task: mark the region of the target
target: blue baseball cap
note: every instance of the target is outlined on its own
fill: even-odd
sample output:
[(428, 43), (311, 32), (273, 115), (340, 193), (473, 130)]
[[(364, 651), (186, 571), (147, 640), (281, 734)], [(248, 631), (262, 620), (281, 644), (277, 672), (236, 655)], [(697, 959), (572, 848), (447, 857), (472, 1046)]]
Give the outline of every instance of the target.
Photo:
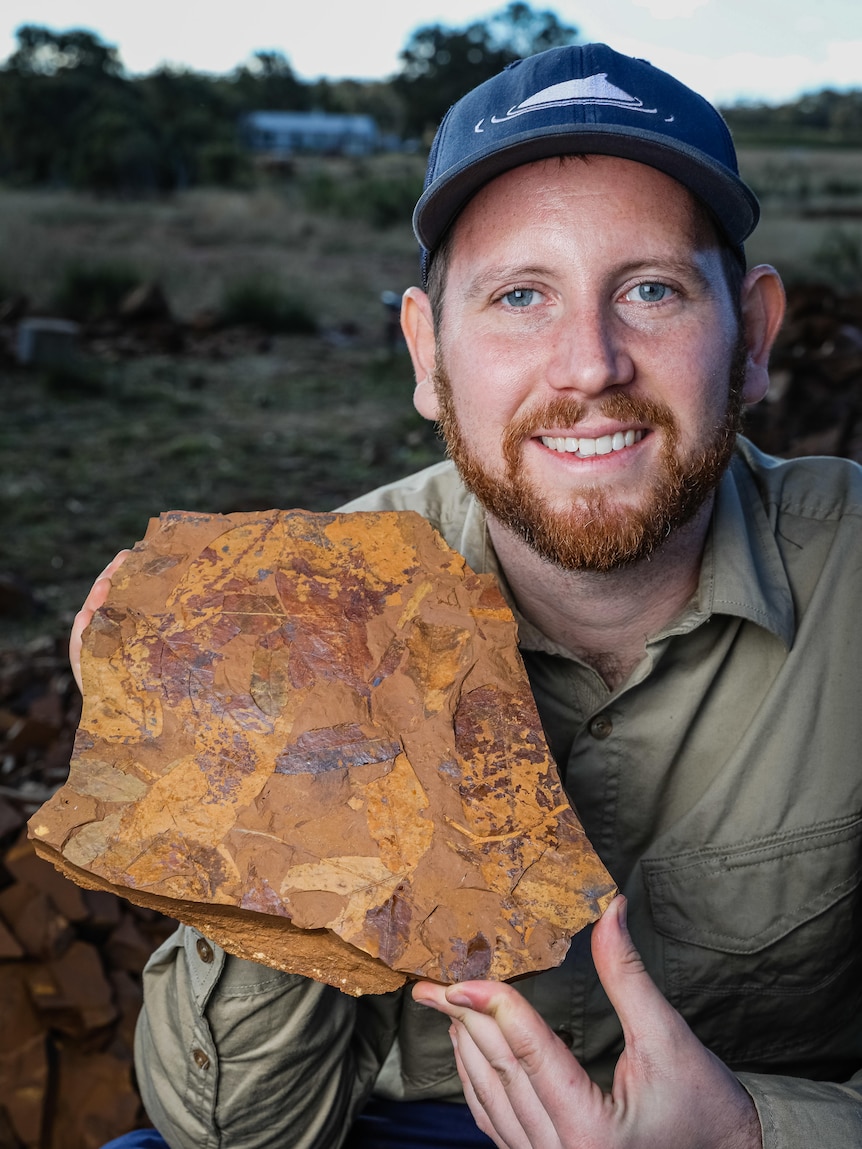
[(469, 199), (487, 182), (518, 165), (558, 155), (578, 153), (616, 155), (652, 166), (680, 182), (705, 204), (744, 263), (743, 243), (759, 220), (759, 204), (752, 190), (740, 179), (734, 146), (725, 121), (708, 101), (668, 74), (645, 61), (620, 54), (602, 43), (555, 48), (515, 62), (465, 95), (449, 109), (438, 130), (430, 152), (424, 188), (413, 215), (413, 229), (422, 248), (423, 279), (436, 247)]

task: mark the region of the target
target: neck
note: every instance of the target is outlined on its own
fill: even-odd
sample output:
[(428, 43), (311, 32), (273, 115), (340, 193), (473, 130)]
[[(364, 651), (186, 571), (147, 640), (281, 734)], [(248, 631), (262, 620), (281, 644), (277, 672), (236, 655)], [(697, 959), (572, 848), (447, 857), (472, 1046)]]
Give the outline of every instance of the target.
[(489, 515), (488, 528), (495, 550), (520, 612), (540, 630), (598, 672), (611, 690), (622, 684), (643, 656), (646, 639), (672, 621), (690, 600), (697, 588), (702, 556), (714, 501), (710, 498), (691, 522), (671, 534), (666, 543), (648, 558), (608, 573), (563, 570), (537, 555), (518, 536)]

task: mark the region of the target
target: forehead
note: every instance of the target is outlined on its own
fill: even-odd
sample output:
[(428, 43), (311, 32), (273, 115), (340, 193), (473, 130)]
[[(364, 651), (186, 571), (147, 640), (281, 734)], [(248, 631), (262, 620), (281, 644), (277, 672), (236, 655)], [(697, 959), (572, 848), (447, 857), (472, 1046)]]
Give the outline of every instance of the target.
[(608, 249), (615, 237), (630, 244), (636, 237), (642, 244), (697, 247), (714, 246), (718, 238), (707, 211), (683, 185), (658, 170), (635, 161), (602, 155), (556, 157), (516, 167), (486, 184), (467, 205), (453, 227), (451, 255), (472, 259), (485, 248), (507, 244), (530, 246), (540, 242), (554, 243), (569, 238), (601, 239), (601, 246)]

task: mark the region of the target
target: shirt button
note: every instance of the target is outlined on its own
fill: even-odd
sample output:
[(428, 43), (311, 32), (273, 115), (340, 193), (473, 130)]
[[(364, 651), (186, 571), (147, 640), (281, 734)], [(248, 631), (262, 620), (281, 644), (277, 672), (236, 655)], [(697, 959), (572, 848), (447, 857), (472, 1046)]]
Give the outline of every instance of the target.
[(598, 740), (603, 740), (610, 736), (613, 730), (613, 724), (610, 718), (604, 714), (599, 714), (590, 721), (589, 726), (589, 731), (592, 737)]
[(572, 1032), (565, 1028), (557, 1028), (553, 1031), (570, 1050), (574, 1044), (574, 1036)]
[(200, 1048), (193, 1049), (192, 1058), (199, 1069), (203, 1070), (207, 1070), (210, 1064), (210, 1060), (207, 1054)]
[(205, 963), (211, 963), (214, 958), (214, 953), (212, 948), (205, 938), (202, 937), (197, 939), (196, 944), (197, 953), (201, 961)]

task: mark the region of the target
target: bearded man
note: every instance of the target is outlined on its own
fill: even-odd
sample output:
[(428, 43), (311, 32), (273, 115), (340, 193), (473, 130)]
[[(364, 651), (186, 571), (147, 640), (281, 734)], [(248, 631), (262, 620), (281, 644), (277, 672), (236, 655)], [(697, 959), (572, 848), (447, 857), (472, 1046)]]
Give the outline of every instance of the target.
[[(665, 73), (597, 44), (553, 50), (520, 62), (468, 94), (451, 109), (438, 132), (413, 224), (423, 250), (423, 286), (405, 292), (402, 320), (416, 375), (415, 405), (442, 427), (451, 460), (353, 502), (347, 509), (418, 509), (477, 570), (495, 572), (518, 620), (521, 649), (550, 746), (591, 840), (622, 892), (592, 931), (577, 936), (563, 965), (512, 986), (476, 981), (354, 1001), (328, 988), (232, 958), (183, 926), (148, 964), (137, 1071), (149, 1113), (171, 1146), (395, 1147), (496, 1145), (502, 1149), (852, 1149), (862, 1130), (861, 945), (860, 610), (862, 474), (842, 460), (777, 461), (759, 453), (738, 434), (742, 411), (768, 390), (768, 355), (783, 315), (783, 291), (773, 267), (746, 268), (742, 244), (757, 223), (757, 200), (741, 180), (728, 130), (713, 107)], [(105, 593), (102, 579), (81, 615), (84, 622)]]

